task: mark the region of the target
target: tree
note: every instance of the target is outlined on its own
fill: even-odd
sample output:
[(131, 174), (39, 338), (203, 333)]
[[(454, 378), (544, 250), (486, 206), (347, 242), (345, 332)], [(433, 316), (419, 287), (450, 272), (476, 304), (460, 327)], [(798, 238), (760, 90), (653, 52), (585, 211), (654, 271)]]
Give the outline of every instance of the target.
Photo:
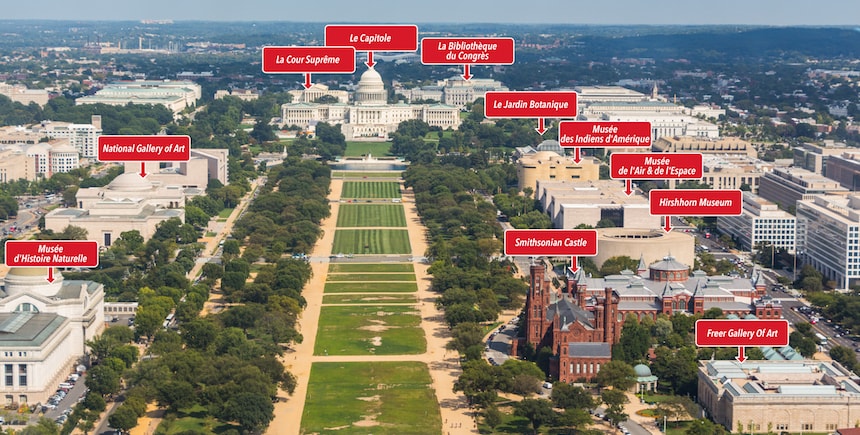
[(119, 385), (120, 375), (109, 366), (100, 364), (90, 369), (85, 381), (87, 387), (93, 392), (104, 395), (116, 393), (119, 389)]
[(218, 331), (216, 327), (211, 321), (202, 318), (198, 318), (180, 325), (182, 339), (188, 347), (202, 351), (206, 351), (215, 341)]
[(849, 370), (856, 371), (858, 364), (856, 353), (853, 349), (843, 346), (836, 345), (830, 349), (830, 355), (833, 359), (849, 369)]
[[(627, 256), (618, 256), (616, 257), (612, 257), (604, 261), (604, 262), (600, 269), (600, 273), (604, 276), (612, 275), (616, 275), (626, 269), (627, 270), (635, 271), (639, 265), (639, 261)], [(599, 225), (598, 228), (602, 228)]]
[(588, 411), (584, 409), (574, 408), (569, 408), (557, 416), (556, 426), (567, 427), (571, 427), (579, 429), (588, 425), (592, 422), (592, 418)]
[(90, 413), (86, 413), (86, 417), (78, 421), (77, 427), (86, 435), (95, 428), (94, 418), (98, 418), (98, 416)]
[(558, 382), (553, 386), (553, 390), (550, 398), (556, 407), (566, 409), (572, 408), (579, 409), (589, 409), (594, 408), (596, 404), (591, 394), (581, 387), (562, 382)]
[(224, 405), (218, 417), (226, 421), (236, 421), (241, 426), (243, 430), (250, 432), (264, 428), (273, 418), (273, 414), (274, 406), (270, 398), (258, 393), (241, 392), (230, 398)]
[(56, 240), (87, 240), (87, 230), (83, 228), (75, 226), (70, 225), (65, 227), (62, 232), (56, 234)]
[(102, 395), (95, 393), (87, 393), (82, 403), (86, 409), (99, 413), (106, 409), (106, 403)]
[(501, 412), (496, 406), (489, 406), (484, 412), (484, 423), (491, 428), (494, 428), (499, 425), (503, 422), (503, 416)]
[(36, 424), (28, 426), (16, 433), (19, 435), (59, 435), (60, 427), (52, 420), (45, 417), (40, 417)]
[(689, 424), (685, 432), (686, 435), (724, 435), (728, 433), (722, 425), (716, 424), (707, 419), (696, 419)]
[(551, 402), (544, 399), (524, 399), (514, 405), (514, 415), (521, 416), (527, 418), (530, 422), (533, 430), (533, 434), (537, 434), (541, 426), (551, 421), (554, 415)]
[(132, 408), (124, 405), (121, 405), (110, 415), (108, 419), (110, 426), (127, 433), (129, 430), (137, 425), (138, 415)]
[(671, 396), (657, 404), (656, 411), (658, 415), (665, 416), (668, 420), (673, 421), (677, 424), (678, 419), (688, 414), (685, 407), (689, 404), (684, 401), (689, 399), (679, 396)]
[(265, 119), (259, 119), (255, 124), (250, 134), (250, 136), (259, 143), (267, 142), (276, 140), (277, 138), (272, 128)]
[(135, 332), (138, 336), (150, 338), (162, 327), (162, 323), (165, 316), (160, 313), (158, 309), (154, 309), (147, 305), (139, 307), (135, 316)]
[(635, 364), (646, 360), (648, 351), (651, 346), (651, 331), (642, 325), (635, 316), (631, 315), (626, 318), (622, 328), (622, 333), (618, 344), (613, 347), (613, 357), (621, 360), (629, 364)]
[(454, 384), (454, 392), (463, 392), (470, 404), (485, 407), (493, 403), (497, 397), (496, 387), (497, 381), (493, 368), (484, 359), (478, 359), (465, 362), (463, 365), (463, 370), (460, 376)]
[(449, 349), (455, 350), (464, 355), (470, 359), (480, 358), (481, 353), (483, 349), (483, 338), (484, 332), (480, 325), (470, 322), (465, 322), (455, 326), (452, 331), (452, 340), (445, 346)]
[(160, 406), (166, 406), (173, 411), (190, 407), (194, 405), (197, 401), (197, 397), (195, 393), (194, 388), (190, 383), (182, 381), (167, 381), (158, 384), (156, 397)]
[(609, 361), (601, 366), (600, 370), (595, 377), (595, 381), (602, 386), (610, 386), (616, 389), (623, 390), (627, 390), (635, 384), (635, 372), (632, 366), (622, 361)]
[(190, 205), (186, 205), (185, 210), (185, 217), (186, 223), (189, 223), (195, 226), (204, 227), (209, 223), (210, 216), (206, 214), (203, 210), (197, 207)]
[(605, 414), (613, 426), (623, 421), (627, 420), (628, 416), (624, 411), (624, 405), (629, 401), (626, 395), (623, 391), (616, 389), (606, 389), (602, 391), (601, 396), (603, 403), (607, 405)]

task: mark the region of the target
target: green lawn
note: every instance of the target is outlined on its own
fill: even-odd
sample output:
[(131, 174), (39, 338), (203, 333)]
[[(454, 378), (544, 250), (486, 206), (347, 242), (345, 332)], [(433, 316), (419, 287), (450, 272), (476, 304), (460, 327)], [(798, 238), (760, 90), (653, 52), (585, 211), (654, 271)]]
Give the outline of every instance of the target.
[(400, 178), (402, 175), (402, 171), (369, 172), (361, 171), (343, 171), (340, 170), (336, 171), (332, 171), (332, 178), (356, 178), (360, 179), (365, 178)]
[(405, 213), (402, 204), (341, 204), (339, 208), (337, 222), (337, 227), (406, 227), (406, 222)]
[(228, 218), (232, 213), (234, 209), (232, 208), (225, 208), (219, 212), (218, 217), (224, 219)]
[(415, 292), (418, 290), (417, 283), (407, 282), (371, 283), (366, 282), (362, 283), (337, 282), (335, 283), (326, 283), (324, 289), (324, 293), (355, 293), (378, 292), (383, 293), (387, 292), (396, 293)]
[(359, 304), (374, 303), (378, 304), (397, 303), (413, 303), (417, 302), (415, 294), (393, 293), (391, 294), (336, 294), (323, 296), (323, 304)]
[(348, 141), (344, 154), (344, 157), (357, 157), (364, 156), (368, 154), (379, 157), (388, 156), (391, 145), (391, 142), (385, 141), (381, 142)]
[(372, 229), (360, 229), (356, 230), (342, 229), (335, 232), (332, 253), (355, 254), (407, 254), (411, 253), (411, 248), (406, 230)]
[(418, 354), (426, 351), (426, 342), (423, 331), (420, 327), (421, 317), (414, 306), (378, 306), (323, 306), (320, 313), (319, 328), (316, 339), (314, 355), (393, 355)]
[(191, 408), (182, 410), (175, 414), (169, 414), (175, 418), (166, 418), (162, 420), (155, 432), (170, 435), (190, 432), (201, 433), (219, 434), (231, 429), (237, 429), (237, 427), (232, 425), (222, 423), (210, 416), (203, 406), (197, 405)]
[(328, 273), (370, 272), (413, 272), (414, 270), (412, 263), (335, 263), (329, 265)]
[(360, 182), (354, 181), (345, 181), (343, 185), (343, 189), (341, 197), (345, 199), (364, 198), (401, 198), (399, 183), (391, 181), (364, 181)]
[(416, 281), (415, 273), (346, 273), (344, 274), (330, 274), (326, 277), (328, 282), (336, 282), (341, 281), (350, 282), (373, 281)]
[(375, 435), (439, 435), (442, 421), (426, 364), (415, 362), (383, 362), (365, 363), (355, 362), (351, 363), (316, 363), (312, 365), (305, 405), (301, 423), (301, 433), (364, 435), (371, 433)]

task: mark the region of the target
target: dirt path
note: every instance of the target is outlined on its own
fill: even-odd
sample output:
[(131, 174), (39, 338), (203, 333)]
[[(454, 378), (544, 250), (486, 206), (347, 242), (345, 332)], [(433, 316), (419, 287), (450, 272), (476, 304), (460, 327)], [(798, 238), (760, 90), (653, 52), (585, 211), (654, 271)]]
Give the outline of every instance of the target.
[[(300, 434), (300, 423), (306, 398), (311, 366), (313, 362), (413, 361), (427, 363), (440, 409), (443, 426), (439, 432), (447, 435), (454, 434), (478, 433), (464, 396), (453, 392), (453, 385), (460, 373), (458, 353), (444, 349), (450, 335), (442, 314), (435, 306), (436, 295), (430, 291), (430, 278), (427, 272), (428, 264), (413, 263), (418, 287), (416, 306), (421, 314), (427, 345), (426, 352), (418, 355), (352, 356), (314, 356), (313, 352), (322, 302), (323, 290), (326, 281), (328, 264), (336, 223), (340, 196), (343, 184), (343, 179), (332, 179), (331, 194), (332, 216), (322, 222), (323, 236), (310, 255), (314, 276), (302, 292), (308, 303), (299, 322), (304, 342), (295, 346), (294, 352), (286, 353), (283, 360), (286, 367), (298, 380), (298, 385), (293, 395), (285, 402), (281, 401), (275, 404), (275, 418), (266, 433), (270, 435)], [(411, 192), (407, 192), (402, 200), (407, 220), (407, 227), (413, 258), (422, 258), (427, 250), (426, 230), (420, 222)], [(278, 396), (287, 397), (286, 392), (281, 391)], [(357, 303), (344, 305), (363, 305)]]
[[(328, 260), (333, 242), (339, 205), (336, 201), (331, 201), (331, 216), (320, 223), (324, 235), (317, 243), (310, 254), (310, 258), (313, 275), (302, 293), (307, 303), (299, 321), (299, 327), (303, 337), (303, 342), (294, 346), (293, 352), (286, 352), (282, 360), (287, 370), (297, 378), (297, 385), (292, 397), (285, 391), (279, 390), (279, 397), (288, 399), (276, 402), (274, 409), (274, 419), (266, 430), (266, 435), (281, 435), (300, 434), (300, 424), (306, 397), (314, 348), (322, 302), (323, 291), (328, 271)], [(329, 198), (336, 200), (341, 196), (343, 180), (332, 179)]]

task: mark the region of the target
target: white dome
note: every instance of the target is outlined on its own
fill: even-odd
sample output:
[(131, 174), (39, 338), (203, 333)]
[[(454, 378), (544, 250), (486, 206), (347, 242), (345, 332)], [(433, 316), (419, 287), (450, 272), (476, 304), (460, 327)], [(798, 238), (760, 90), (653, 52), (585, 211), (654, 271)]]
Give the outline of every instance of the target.
[(107, 187), (108, 189), (117, 191), (134, 192), (144, 191), (152, 189), (153, 185), (145, 178), (136, 173), (123, 173), (115, 178)]
[(47, 282), (47, 267), (11, 267), (8, 272), (4, 280), (6, 292), (9, 296), (24, 293), (33, 293), (48, 297), (56, 295), (62, 285), (63, 277), (59, 270), (55, 270), (53, 276), (54, 282)]
[(51, 151), (53, 153), (77, 153), (77, 151), (73, 146), (63, 143), (65, 144), (60, 144), (52, 146)]
[(375, 69), (371, 67), (361, 75), (358, 85), (360, 90), (363, 88), (368, 88), (365, 90), (374, 90), (383, 89), (384, 87), (383, 81), (381, 76)]

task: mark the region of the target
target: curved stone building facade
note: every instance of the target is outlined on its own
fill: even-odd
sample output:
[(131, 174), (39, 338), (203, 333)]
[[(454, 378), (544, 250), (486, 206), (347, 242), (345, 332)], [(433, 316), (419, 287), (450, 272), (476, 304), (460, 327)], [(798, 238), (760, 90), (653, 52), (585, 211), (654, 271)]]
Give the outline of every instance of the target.
[(643, 259), (645, 267), (662, 260), (670, 253), (680, 264), (689, 265), (694, 264), (695, 256), (695, 247), (694, 238), (690, 234), (674, 230), (668, 233), (660, 229), (641, 229), (606, 228), (598, 230), (598, 255), (591, 258), (599, 268), (607, 259), (618, 256), (627, 256), (634, 259)]

